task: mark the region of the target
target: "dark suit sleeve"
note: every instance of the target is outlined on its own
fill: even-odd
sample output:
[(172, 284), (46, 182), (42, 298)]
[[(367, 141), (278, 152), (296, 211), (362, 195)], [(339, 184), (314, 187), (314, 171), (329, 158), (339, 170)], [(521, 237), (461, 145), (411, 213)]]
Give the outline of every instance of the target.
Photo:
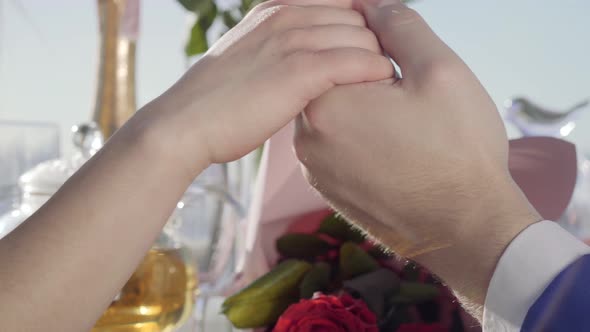
[(577, 260), (560, 273), (547, 287), (529, 310), (522, 325), (522, 331), (562, 331), (566, 332), (585, 331), (590, 331), (590, 255), (585, 255)]

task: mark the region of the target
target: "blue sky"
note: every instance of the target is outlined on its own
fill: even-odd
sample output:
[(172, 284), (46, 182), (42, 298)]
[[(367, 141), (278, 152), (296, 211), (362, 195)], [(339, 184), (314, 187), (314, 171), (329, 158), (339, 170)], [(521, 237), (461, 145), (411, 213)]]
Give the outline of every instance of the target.
[[(543, 104), (554, 107), (566, 107), (590, 95), (590, 0), (563, 0), (559, 1), (537, 0), (421, 0), (413, 6), (420, 11), (444, 40), (466, 61), (487, 88), (495, 102), (500, 106), (506, 98), (515, 95), (526, 95)], [(39, 120), (57, 122), (68, 140), (70, 126), (89, 119), (94, 101), (98, 41), (97, 36), (96, 0), (0, 0), (3, 11), (0, 17), (0, 120)], [(188, 28), (187, 16), (174, 0), (142, 0), (141, 33), (138, 54), (138, 105), (143, 105), (161, 93), (181, 75), (186, 67), (182, 49)], [(571, 138), (585, 151), (590, 152), (590, 111), (583, 118)], [(23, 16), (16, 5), (18, 1), (26, 10), (29, 15)], [(508, 129), (511, 136), (517, 135), (514, 130)]]

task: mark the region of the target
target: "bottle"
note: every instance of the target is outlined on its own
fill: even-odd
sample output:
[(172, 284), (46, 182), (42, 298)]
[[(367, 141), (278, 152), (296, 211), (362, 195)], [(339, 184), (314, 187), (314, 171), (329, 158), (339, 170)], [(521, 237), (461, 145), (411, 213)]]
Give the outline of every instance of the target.
[(130, 118), (136, 110), (136, 92), (135, 75), (136, 53), (136, 42), (138, 34), (139, 20), (139, 0), (97, 0), (98, 9), (100, 40), (99, 64), (95, 106), (94, 109), (93, 120), (97, 123), (104, 137), (108, 138)]

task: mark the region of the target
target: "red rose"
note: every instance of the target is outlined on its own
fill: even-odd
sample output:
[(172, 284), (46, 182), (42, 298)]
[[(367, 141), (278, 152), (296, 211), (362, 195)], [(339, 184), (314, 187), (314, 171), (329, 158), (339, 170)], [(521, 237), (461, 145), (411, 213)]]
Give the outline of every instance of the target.
[(346, 294), (339, 297), (323, 295), (315, 296), (310, 300), (302, 300), (298, 303), (291, 305), (280, 317), (273, 331), (274, 332), (362, 332), (378, 332), (377, 321), (375, 315), (370, 311), (362, 300), (357, 300)]
[(449, 332), (449, 330), (439, 324), (414, 323), (409, 323), (407, 324), (401, 324), (397, 330), (395, 331), (398, 332)]

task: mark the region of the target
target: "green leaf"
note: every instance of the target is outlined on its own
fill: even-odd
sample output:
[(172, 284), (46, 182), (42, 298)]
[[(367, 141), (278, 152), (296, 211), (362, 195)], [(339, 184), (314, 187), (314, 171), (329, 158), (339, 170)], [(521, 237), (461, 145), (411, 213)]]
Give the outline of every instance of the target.
[(426, 302), (431, 300), (435, 298), (439, 295), (439, 289), (435, 285), (415, 282), (401, 282), (399, 292), (390, 299), (391, 302), (395, 304), (416, 304)]
[(240, 302), (249, 301), (260, 297), (275, 298), (297, 287), (306, 272), (310, 270), (312, 266), (308, 262), (297, 260), (286, 260), (276, 266), (270, 271), (253, 282), (242, 290), (226, 299), (223, 304), (223, 309)]
[(390, 303), (396, 305), (404, 304), (407, 305), (415, 303), (411, 299), (406, 296), (400, 294), (396, 294), (390, 298)]
[(178, 0), (178, 3), (182, 5), (185, 9), (189, 11), (193, 11), (196, 9), (199, 2), (204, 1), (202, 0)]
[(251, 0), (241, 0), (240, 6), (239, 8), (240, 12), (242, 15), (246, 15), (250, 8), (249, 7)]
[(330, 282), (331, 268), (329, 264), (322, 262), (315, 264), (312, 269), (307, 272), (300, 285), (300, 294), (301, 298), (311, 299), (315, 292), (321, 291), (325, 291), (329, 288)]
[(311, 259), (328, 252), (332, 247), (329, 243), (311, 234), (307, 234), (291, 233), (292, 234), (287, 234), (281, 237), (277, 240), (276, 245), (278, 252), (285, 257), (292, 258)]
[(226, 26), (227, 27), (231, 29), (232, 28), (239, 23), (239, 20), (235, 18), (231, 12), (229, 11), (224, 11), (222, 14), (223, 21)]
[(387, 298), (394, 294), (399, 290), (400, 282), (399, 277), (392, 270), (381, 268), (376, 271), (360, 275), (343, 283), (343, 289), (355, 297), (361, 297), (374, 314), (376, 314), (379, 319), (385, 314), (386, 310), (385, 302)]
[(190, 36), (185, 48), (185, 53), (188, 57), (200, 54), (206, 52), (208, 48), (208, 43), (206, 33), (213, 23), (217, 15), (217, 7), (213, 1), (209, 1), (197, 3), (197, 7), (195, 10), (198, 16), (197, 20), (191, 30)]
[(192, 27), (190, 35), (189, 40), (185, 46), (185, 55), (188, 57), (200, 54), (206, 52), (208, 48), (208, 44), (205, 30), (203, 30), (198, 21)]
[(222, 305), (222, 311), (235, 326), (239, 328), (250, 328), (266, 326), (272, 324), (289, 305), (296, 302), (299, 297), (299, 291), (298, 286), (301, 281), (307, 272), (311, 269), (311, 265), (307, 262), (295, 260), (287, 260), (278, 265), (265, 275), (255, 281), (241, 291), (226, 299)]
[(218, 10), (216, 4), (212, 1), (207, 1), (202, 3), (202, 5), (197, 8), (198, 20), (197, 21), (203, 30), (206, 31), (210, 28), (214, 21), (217, 16)]
[(253, 0), (241, 0), (241, 3), (240, 10), (243, 15), (245, 15), (252, 7)]
[(356, 244), (351, 242), (345, 242), (340, 249), (340, 268), (345, 280), (364, 274), (375, 271), (380, 267), (377, 261)]
[(344, 241), (349, 241), (357, 243), (361, 243), (365, 241), (365, 237), (360, 231), (356, 229), (345, 220), (341, 217), (336, 214), (332, 214), (322, 221), (319, 228), (317, 232), (328, 235), (336, 239)]
[(297, 302), (299, 298), (296, 296), (287, 296), (276, 299), (272, 299), (260, 302), (235, 305), (228, 309), (225, 313), (226, 317), (230, 320), (235, 328), (242, 329), (247, 329), (265, 327), (271, 325), (276, 322), (282, 313), (292, 304)]

